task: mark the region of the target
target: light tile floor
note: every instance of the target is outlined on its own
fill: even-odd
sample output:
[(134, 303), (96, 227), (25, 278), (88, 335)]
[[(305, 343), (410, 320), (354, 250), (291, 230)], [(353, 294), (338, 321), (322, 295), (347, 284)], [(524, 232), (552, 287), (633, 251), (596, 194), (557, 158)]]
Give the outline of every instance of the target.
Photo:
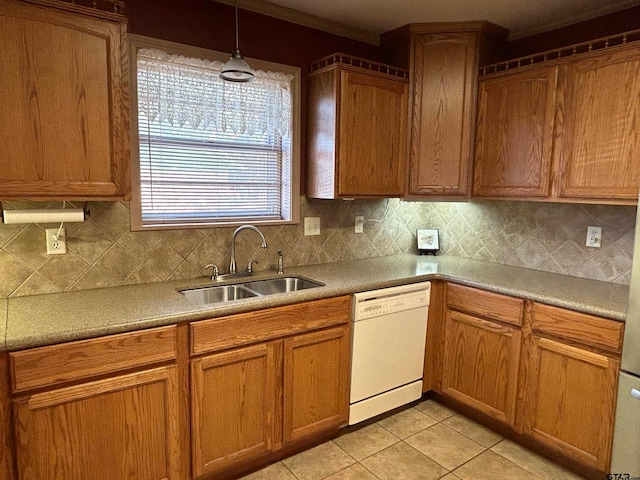
[(286, 459), (247, 476), (242, 480), (437, 480), (492, 480), (499, 479), (522, 480), (578, 480), (584, 478), (573, 473), (432, 400), (426, 400), (412, 407), (359, 429), (341, 434), (338, 438)]

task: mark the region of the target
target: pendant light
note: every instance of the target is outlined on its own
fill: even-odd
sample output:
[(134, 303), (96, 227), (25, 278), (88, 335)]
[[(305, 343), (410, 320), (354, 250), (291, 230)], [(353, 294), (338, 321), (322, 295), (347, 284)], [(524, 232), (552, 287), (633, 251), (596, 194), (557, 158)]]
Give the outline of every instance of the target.
[(234, 82), (248, 82), (254, 80), (254, 74), (251, 68), (244, 59), (239, 50), (238, 17), (238, 7), (237, 0), (235, 0), (235, 24), (236, 46), (229, 59), (225, 64), (219, 76), (224, 80)]

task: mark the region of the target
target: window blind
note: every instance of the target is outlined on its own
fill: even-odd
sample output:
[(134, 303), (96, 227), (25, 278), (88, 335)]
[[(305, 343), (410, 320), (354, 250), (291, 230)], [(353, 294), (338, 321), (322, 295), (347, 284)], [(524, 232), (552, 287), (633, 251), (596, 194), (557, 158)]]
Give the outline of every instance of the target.
[(290, 87), (292, 76), (271, 72), (258, 72), (254, 81), (247, 84), (230, 84), (218, 78), (223, 63), (184, 57), (153, 49), (140, 49), (137, 63), (139, 158), (142, 225), (173, 225), (286, 220), (290, 211), (291, 194), (290, 189), (291, 160), (289, 151), (291, 112)]

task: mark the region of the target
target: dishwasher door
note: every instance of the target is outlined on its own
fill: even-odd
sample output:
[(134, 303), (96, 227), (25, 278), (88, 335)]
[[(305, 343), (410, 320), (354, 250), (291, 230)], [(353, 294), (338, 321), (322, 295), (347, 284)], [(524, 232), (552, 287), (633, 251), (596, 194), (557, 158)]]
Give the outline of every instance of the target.
[(350, 404), (373, 396), (422, 379), (423, 374), (428, 308), (424, 307), (407, 311), (385, 315), (355, 322), (353, 326), (352, 368)]
[(423, 283), (354, 294), (354, 304), (349, 423), (351, 425), (406, 404), (421, 397), (424, 362), (430, 285), (427, 281)]

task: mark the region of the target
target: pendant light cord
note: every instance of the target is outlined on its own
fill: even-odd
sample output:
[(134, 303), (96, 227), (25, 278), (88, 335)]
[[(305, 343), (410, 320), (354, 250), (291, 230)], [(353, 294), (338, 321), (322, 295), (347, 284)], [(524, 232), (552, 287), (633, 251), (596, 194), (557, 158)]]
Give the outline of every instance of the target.
[(236, 46), (236, 50), (239, 50), (239, 41), (238, 22), (238, 2), (239, 1), (235, 0), (235, 28)]

